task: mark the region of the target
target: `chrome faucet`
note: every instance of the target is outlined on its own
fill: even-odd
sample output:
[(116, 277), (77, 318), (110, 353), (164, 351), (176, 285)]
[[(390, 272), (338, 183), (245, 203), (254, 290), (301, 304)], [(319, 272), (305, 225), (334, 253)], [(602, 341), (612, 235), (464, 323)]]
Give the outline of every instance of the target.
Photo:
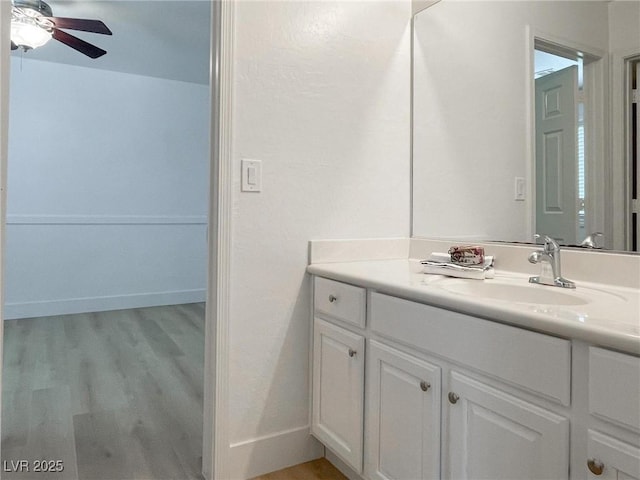
[[(575, 283), (562, 277), (561, 273), (560, 246), (553, 238), (545, 235), (543, 249), (532, 252), (528, 258), (529, 262), (535, 264), (541, 263), (541, 274), (538, 276), (533, 276), (529, 278), (529, 282), (532, 283), (555, 286), (565, 288), (575, 288)], [(537, 234), (534, 236), (539, 239), (540, 235)], [(549, 263), (546, 265), (542, 262)]]
[(595, 232), (590, 234), (581, 242), (580, 246), (597, 249), (601, 248), (603, 248), (598, 245), (597, 238), (599, 237), (603, 237), (603, 233), (601, 232)]

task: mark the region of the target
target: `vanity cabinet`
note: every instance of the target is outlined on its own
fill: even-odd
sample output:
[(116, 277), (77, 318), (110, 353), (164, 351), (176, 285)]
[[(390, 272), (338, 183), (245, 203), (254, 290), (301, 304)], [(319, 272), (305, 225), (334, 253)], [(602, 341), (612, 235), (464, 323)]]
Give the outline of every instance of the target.
[(366, 451), (365, 476), (372, 480), (411, 479), (418, 480), (440, 478), (440, 393), (441, 369), (435, 365), (375, 341), (371, 340), (368, 348), (366, 397), (367, 401), (366, 422)]
[(624, 480), (640, 480), (640, 358), (570, 340), (528, 330), (325, 279), (315, 278), (314, 315), (312, 433), (366, 480), (470, 479), (483, 478), (531, 479), (536, 478), (568, 479), (601, 478)]

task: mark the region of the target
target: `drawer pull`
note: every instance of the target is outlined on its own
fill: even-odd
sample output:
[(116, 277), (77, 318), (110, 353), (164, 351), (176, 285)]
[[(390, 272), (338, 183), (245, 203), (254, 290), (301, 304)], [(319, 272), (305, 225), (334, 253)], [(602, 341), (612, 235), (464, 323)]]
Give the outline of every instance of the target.
[(421, 381), (420, 384), (421, 389), (425, 392), (431, 387), (430, 383), (429, 383), (425, 381)]
[(594, 475), (598, 475), (598, 476), (602, 474), (604, 469), (604, 464), (601, 462), (595, 459), (589, 459), (587, 463), (587, 465), (589, 469)]
[(349, 348), (348, 353), (350, 357), (354, 357), (356, 354), (357, 353), (356, 350)]
[(456, 394), (452, 392), (449, 392), (448, 397), (450, 403), (452, 404), (456, 404), (459, 399), (459, 396)]
[(331, 294), (330, 294), (328, 298), (330, 303), (338, 302), (337, 301), (338, 299), (335, 295)]

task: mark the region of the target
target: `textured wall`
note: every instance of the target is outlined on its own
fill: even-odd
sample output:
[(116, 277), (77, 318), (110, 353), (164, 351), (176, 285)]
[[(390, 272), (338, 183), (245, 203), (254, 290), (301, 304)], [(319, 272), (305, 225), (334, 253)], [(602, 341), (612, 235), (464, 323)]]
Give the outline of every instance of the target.
[[(263, 160), (263, 193), (240, 193), (239, 176), (234, 184), (230, 379), (231, 385), (231, 443), (240, 450), (262, 438), (285, 445), (287, 435), (309, 424), (308, 368), (310, 311), (310, 283), (305, 271), (307, 260), (307, 243), (309, 239), (405, 236), (409, 233), (409, 207), (410, 3), (402, 1), (382, 2), (237, 2), (236, 9), (234, 153), (238, 174), (242, 157)], [(234, 457), (236, 465), (248, 465), (246, 472), (259, 463), (259, 453), (255, 450), (251, 459)]]
[(203, 300), (206, 277), (206, 226), (209, 158), (208, 135), (208, 86), (25, 59), (12, 59), (8, 189), (8, 213), (5, 288), (7, 317), (31, 316)]

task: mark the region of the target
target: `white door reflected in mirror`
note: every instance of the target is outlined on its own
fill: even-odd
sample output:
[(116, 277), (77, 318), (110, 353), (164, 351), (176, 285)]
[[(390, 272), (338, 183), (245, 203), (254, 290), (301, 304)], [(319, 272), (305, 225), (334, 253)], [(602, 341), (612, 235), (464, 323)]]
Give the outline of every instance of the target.
[(562, 244), (577, 244), (585, 238), (585, 181), (584, 98), (582, 94), (582, 58), (574, 53), (572, 59), (535, 49), (535, 56), (535, 221), (535, 231), (544, 232)]

